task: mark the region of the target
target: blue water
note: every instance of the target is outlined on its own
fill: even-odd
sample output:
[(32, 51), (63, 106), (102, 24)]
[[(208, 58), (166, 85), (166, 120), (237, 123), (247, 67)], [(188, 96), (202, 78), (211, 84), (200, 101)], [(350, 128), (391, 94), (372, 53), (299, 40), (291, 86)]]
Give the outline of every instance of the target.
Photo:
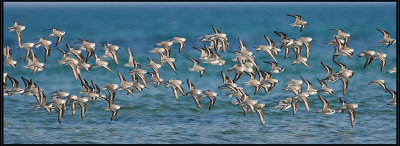
[[(61, 59), (62, 55), (55, 47), (56, 38), (47, 37), (50, 32), (43, 29), (58, 28), (67, 33), (59, 47), (66, 50), (65, 43), (76, 47), (77, 38), (83, 38), (96, 43), (97, 48), (96, 53), (102, 56), (101, 42), (108, 42), (119, 46), (119, 67), (110, 59), (103, 59), (109, 62), (113, 73), (101, 68), (95, 68), (89, 73), (83, 70), (82, 74), (88, 81), (92, 80), (100, 86), (110, 83), (120, 84), (116, 71), (120, 71), (130, 82), (129, 69), (122, 65), (128, 61), (125, 47), (130, 47), (138, 62), (143, 65), (148, 65), (146, 56), (159, 61), (158, 55), (146, 53), (157, 43), (177, 36), (187, 38), (186, 46), (181, 54), (178, 54), (178, 45), (172, 46), (172, 57), (176, 57), (177, 75), (165, 64), (161, 69), (163, 80), (179, 79), (185, 82), (189, 78), (198, 89), (211, 90), (218, 93), (217, 100), (212, 110), (197, 108), (192, 98), (179, 95), (180, 100), (176, 101), (170, 88), (159, 87), (155, 88), (153, 84), (142, 92), (135, 92), (135, 96), (127, 96), (125, 91), (118, 91), (114, 102), (122, 107), (117, 117), (110, 122), (111, 111), (102, 111), (108, 104), (102, 101), (89, 102), (85, 119), (81, 120), (79, 114), (72, 116), (69, 105), (63, 121), (59, 125), (56, 112), (49, 114), (43, 110), (36, 110), (32, 107), (37, 103), (33, 96), (12, 95), (4, 97), (4, 143), (303, 143), (396, 143), (396, 106), (385, 105), (392, 98), (378, 86), (367, 85), (371, 80), (384, 79), (389, 89), (396, 90), (396, 75), (386, 72), (396, 66), (396, 43), (388, 48), (375, 42), (384, 38), (376, 27), (386, 30), (396, 39), (396, 10), (395, 3), (101, 3), (93, 6), (89, 3), (4, 3), (4, 42), (11, 47), (15, 59), (18, 63), (16, 69), (4, 66), (3, 70), (20, 82), (20, 88), (24, 88), (21, 76), (31, 79), (44, 90), (49, 99), (51, 92), (61, 89), (75, 95), (81, 88), (80, 81), (75, 81), (68, 66), (57, 64), (57, 60)], [(202, 78), (195, 72), (187, 71), (193, 64), (184, 57), (198, 58), (201, 54), (191, 47), (202, 47), (204, 43), (197, 40), (201, 35), (213, 33), (211, 25), (215, 25), (220, 31), (227, 34), (230, 45), (229, 50), (235, 51), (239, 50), (237, 39), (239, 36), (249, 50), (254, 52), (253, 46), (268, 44), (262, 35), (266, 35), (278, 43), (280, 38), (272, 31), (277, 30), (285, 33), (290, 37), (313, 37), (309, 61), (310, 69), (298, 64), (290, 65), (291, 60), (295, 58), (292, 51), (285, 61), (283, 51), (276, 57), (280, 66), (285, 68), (284, 72), (272, 76), (280, 81), (268, 95), (262, 91), (253, 96), (253, 87), (243, 85), (249, 78), (246, 74), (237, 81), (253, 99), (266, 104), (264, 108), (266, 125), (262, 127), (256, 113), (249, 113), (244, 117), (240, 108), (232, 105), (233, 98), (228, 98), (223, 90), (218, 90), (217, 86), (222, 85), (220, 74), (222, 70), (233, 79), (234, 74), (227, 74), (226, 69), (232, 66), (234, 55), (230, 53), (220, 54), (227, 64), (223, 67), (202, 64), (207, 70)], [(334, 90), (335, 95), (323, 95), (335, 109), (340, 105), (339, 96), (350, 103), (358, 103), (356, 122), (353, 129), (347, 113), (335, 113), (331, 115), (319, 115), (315, 112), (323, 107), (316, 94), (310, 97), (310, 113), (306, 112), (304, 105), (300, 103), (296, 116), (292, 116), (291, 109), (281, 111), (274, 107), (279, 100), (292, 97), (294, 93), (281, 91), (287, 82), (302, 76), (309, 80), (317, 90), (321, 88), (316, 78), (324, 78), (326, 73), (320, 62), (322, 61), (336, 71), (341, 68), (332, 62), (333, 46), (327, 46), (323, 43), (332, 40), (335, 33), (329, 28), (341, 28), (352, 35), (348, 45), (355, 50), (355, 54), (351, 59), (341, 56), (336, 59), (356, 73), (350, 81), (346, 96), (342, 95), (342, 84), (340, 80), (327, 85)], [(27, 27), (23, 32), (23, 42), (37, 42), (37, 37), (45, 37), (53, 41), (51, 54), (45, 65), (46, 69), (32, 74), (30, 70), (22, 68), (28, 63), (21, 60), (25, 53), (25, 49), (18, 50), (15, 32), (8, 32), (7, 27), (13, 26), (13, 19)], [(366, 48), (387, 54), (388, 63), (383, 72), (380, 72), (380, 61), (375, 60), (364, 70), (365, 57), (355, 56)], [(310, 24), (301, 34), (298, 28), (288, 26), (295, 20), (285, 14), (299, 14)], [(270, 70), (270, 65), (261, 62), (273, 59), (261, 52), (255, 52), (257, 62), (262, 70)], [(40, 61), (44, 61), (44, 48), (33, 48)], [(208, 107), (209, 101), (202, 98), (203, 107)], [(94, 58), (88, 62), (94, 65)], [(185, 83), (184, 90), (188, 89)], [(107, 91), (101, 93), (108, 95)]]

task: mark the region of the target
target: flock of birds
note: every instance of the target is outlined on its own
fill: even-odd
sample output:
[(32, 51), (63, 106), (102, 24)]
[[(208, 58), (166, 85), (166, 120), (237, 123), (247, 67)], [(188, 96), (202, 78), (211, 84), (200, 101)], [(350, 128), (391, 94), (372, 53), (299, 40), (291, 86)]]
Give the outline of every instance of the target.
[[(132, 79), (130, 83), (118, 70), (117, 73), (120, 80), (120, 85), (112, 83), (99, 87), (92, 79), (89, 83), (81, 74), (81, 68), (88, 72), (97, 67), (101, 67), (113, 73), (107, 62), (101, 59), (110, 57), (118, 65), (118, 54), (119, 46), (108, 43), (102, 43), (102, 49), (105, 53), (102, 57), (95, 54), (96, 44), (88, 40), (79, 38), (80, 42), (76, 49), (66, 43), (67, 50), (59, 49), (58, 45), (64, 38), (65, 32), (54, 27), (49, 37), (57, 37), (56, 47), (63, 55), (63, 59), (57, 60), (59, 64), (69, 66), (75, 80), (80, 80), (83, 89), (75, 94), (77, 95), (59, 90), (51, 92), (52, 101), (48, 102), (44, 91), (31, 79), (22, 78), (25, 88), (21, 89), (17, 80), (8, 73), (3, 73), (3, 94), (9, 96), (16, 94), (34, 96), (38, 104), (34, 105), (34, 109), (44, 109), (49, 113), (55, 110), (58, 112), (58, 123), (62, 122), (68, 104), (70, 104), (74, 115), (79, 104), (81, 111), (81, 119), (84, 119), (87, 108), (87, 102), (99, 100), (109, 103), (104, 109), (112, 111), (111, 122), (117, 115), (121, 106), (115, 104), (116, 91), (126, 90), (128, 95), (134, 96), (134, 91), (142, 92), (144, 88), (149, 88), (148, 84), (154, 84), (157, 89), (162, 83), (166, 89), (170, 86), (177, 101), (180, 92), (182, 96), (192, 95), (197, 107), (202, 109), (201, 98), (206, 96), (210, 102), (208, 109), (211, 110), (216, 101), (217, 93), (210, 90), (199, 90), (188, 78), (186, 82), (188, 87), (188, 92), (184, 91), (181, 80), (171, 79), (164, 81), (161, 76), (160, 68), (165, 62), (177, 74), (177, 70), (174, 63), (175, 59), (171, 55), (172, 51), (171, 46), (179, 43), (179, 54), (185, 46), (186, 39), (181, 37), (175, 37), (169, 40), (156, 43), (150, 53), (158, 54), (161, 59), (157, 61), (147, 58), (149, 64), (142, 67), (136, 60), (128, 46), (127, 50), (130, 60), (123, 66), (131, 68), (129, 74)], [(296, 58), (290, 64), (302, 64), (309, 69), (308, 60), (311, 50), (312, 37), (290, 38), (283, 32), (274, 31), (280, 38), (280, 44), (277, 44), (264, 34), (264, 36), (269, 45), (261, 45), (253, 47), (255, 51), (261, 51), (270, 56), (273, 61), (262, 61), (272, 66), (270, 71), (261, 70), (256, 62), (254, 53), (248, 50), (245, 44), (238, 38), (240, 51), (227, 51), (236, 55), (232, 61), (238, 62), (226, 71), (230, 73), (235, 72), (233, 80), (221, 70), (222, 84), (217, 88), (226, 91), (226, 96), (235, 98), (232, 104), (240, 107), (243, 111), (244, 117), (248, 111), (257, 112), (262, 125), (265, 125), (263, 108), (265, 104), (251, 98), (237, 82), (243, 74), (247, 74), (251, 80), (243, 82), (244, 86), (253, 86), (255, 96), (261, 88), (268, 94), (276, 85), (279, 81), (271, 77), (272, 73), (278, 74), (284, 71), (284, 67), (279, 67), (276, 57), (280, 52), (281, 48), (285, 48), (284, 60), (293, 48)], [(334, 73), (332, 69), (322, 61), (321, 63), (327, 72), (325, 78), (317, 79), (321, 86), (319, 90), (315, 89), (310, 81), (301, 76), (301, 80), (292, 79), (282, 91), (292, 91), (295, 96), (278, 101), (280, 102), (274, 107), (281, 110), (292, 108), (294, 117), (298, 107), (298, 101), (303, 102), (308, 113), (309, 111), (309, 96), (317, 94), (323, 105), (323, 109), (315, 111), (319, 114), (334, 114), (336, 109), (331, 109), (328, 101), (321, 94), (334, 94), (333, 89), (329, 88), (327, 82), (334, 82), (342, 79), (343, 87), (343, 95), (345, 95), (349, 84), (349, 80), (355, 73), (344, 64), (336, 61), (337, 56), (347, 56), (351, 58), (354, 53), (354, 49), (349, 48), (348, 43), (350, 39), (350, 34), (346, 33), (341, 29), (330, 29), (338, 31), (333, 40), (326, 43), (326, 45), (334, 45), (333, 62), (342, 68)], [(198, 39), (203, 42), (210, 42), (209, 46), (204, 43), (204, 48), (198, 47), (192, 47), (202, 53), (198, 59), (186, 57), (194, 64), (188, 71), (199, 72), (201, 78), (207, 70), (199, 64), (225, 65), (226, 61), (222, 59), (219, 53), (225, 53), (229, 47), (227, 35), (212, 26), (214, 34), (205, 34)], [(18, 48), (26, 48), (26, 54), (23, 61), (28, 60), (28, 64), (23, 68), (31, 69), (32, 73), (45, 70), (45, 63), (40, 62), (33, 49), (41, 47), (45, 48), (44, 62), (46, 62), (52, 50), (52, 42), (41, 37), (37, 43), (22, 43), (22, 31), (26, 28), (14, 20), (14, 26), (8, 28), (9, 31), (15, 31), (17, 36)], [(386, 54), (370, 50), (366, 50), (357, 55), (361, 57), (366, 56), (365, 68), (374, 60), (378, 59), (382, 62), (381, 73), (387, 63)], [(339, 98), (341, 104), (335, 112), (345, 112), (349, 114), (351, 126), (355, 124), (357, 104), (347, 102)], [(390, 92), (392, 99), (387, 105), (396, 105), (396, 91), (387, 88), (384, 80), (373, 80), (368, 85), (380, 85), (385, 92)], [(5, 58), (4, 65), (16, 67), (17, 61), (13, 60), (11, 48), (7, 44), (3, 51)], [(377, 42), (388, 47), (396, 42), (387, 31), (377, 28), (384, 36), (383, 40)], [(300, 27), (301, 33), (309, 23), (302, 20), (302, 15), (287, 15), (296, 18), (295, 22), (289, 26)], [(11, 91), (7, 89), (7, 77), (12, 85)], [(387, 72), (396, 74), (396, 66)], [(93, 56), (95, 60), (94, 64), (87, 63)], [(102, 94), (100, 90), (107, 90), (109, 95)], [(303, 92), (303, 80), (308, 87)], [(86, 51), (86, 57), (83, 56), (82, 51)], [(152, 71), (144, 70), (151, 67)], [(302, 56), (302, 51), (307, 53)]]

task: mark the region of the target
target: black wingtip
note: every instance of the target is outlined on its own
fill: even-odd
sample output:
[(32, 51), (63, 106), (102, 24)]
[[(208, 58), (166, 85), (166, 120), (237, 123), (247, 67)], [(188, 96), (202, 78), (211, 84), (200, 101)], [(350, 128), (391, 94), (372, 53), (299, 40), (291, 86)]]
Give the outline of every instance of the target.
[(205, 49), (209, 47), (204, 43), (203, 46), (204, 44)]

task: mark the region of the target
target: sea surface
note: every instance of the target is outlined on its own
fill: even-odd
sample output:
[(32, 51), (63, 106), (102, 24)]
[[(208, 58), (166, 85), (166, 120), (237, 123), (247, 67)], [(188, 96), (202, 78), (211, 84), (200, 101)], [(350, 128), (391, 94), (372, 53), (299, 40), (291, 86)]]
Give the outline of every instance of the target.
[[(16, 68), (4, 66), (2, 70), (18, 80), (20, 88), (24, 88), (21, 76), (32, 80), (44, 90), (49, 102), (51, 101), (51, 93), (60, 89), (75, 95), (81, 90), (80, 80), (75, 80), (69, 67), (56, 62), (62, 58), (62, 54), (56, 47), (67, 50), (65, 43), (77, 48), (78, 37), (96, 43), (96, 53), (100, 56), (104, 55), (101, 44), (107, 42), (119, 46), (119, 63), (118, 67), (110, 58), (105, 58), (113, 72), (100, 68), (94, 68), (89, 72), (81, 70), (83, 77), (88, 81), (92, 80), (101, 87), (109, 83), (119, 84), (117, 70), (130, 82), (129, 68), (122, 65), (128, 62), (127, 47), (131, 49), (137, 61), (143, 66), (148, 64), (146, 57), (159, 61), (158, 55), (148, 53), (156, 43), (177, 37), (185, 37), (187, 41), (182, 53), (178, 53), (179, 45), (173, 45), (171, 56), (176, 58), (177, 75), (164, 63), (161, 70), (163, 80), (176, 79), (182, 80), (184, 91), (188, 91), (186, 79), (190, 80), (198, 89), (215, 91), (219, 94), (212, 110), (208, 110), (209, 99), (202, 98), (203, 109), (197, 108), (192, 97), (179, 95), (179, 100), (175, 100), (171, 89), (163, 86), (155, 88), (153, 83), (141, 92), (136, 91), (134, 96), (127, 95), (126, 91), (117, 91), (115, 101), (121, 108), (116, 118), (110, 122), (111, 112), (102, 110), (108, 104), (103, 101), (87, 102), (88, 106), (85, 118), (80, 119), (80, 106), (75, 115), (71, 115), (71, 106), (68, 107), (61, 125), (57, 120), (57, 111), (49, 114), (44, 109), (34, 110), (36, 102), (33, 96), (13, 95), (4, 97), (3, 110), (4, 144), (47, 143), (92, 143), (96, 144), (109, 143), (219, 143), (223, 144), (232, 143), (303, 144), (383, 143), (396, 144), (397, 117), (396, 106), (385, 105), (392, 97), (378, 86), (367, 85), (371, 80), (384, 79), (389, 89), (396, 90), (396, 75), (386, 72), (396, 66), (396, 43), (388, 48), (376, 43), (384, 37), (376, 28), (380, 28), (389, 32), (396, 39), (396, 3), (267, 3), (199, 3), (195, 2), (183, 3), (58, 3), (40, 3), (4, 2), (3, 48), (7, 43), (11, 48), (14, 58), (18, 63)], [(199, 58), (201, 53), (191, 47), (203, 47), (204, 43), (197, 39), (205, 34), (213, 34), (212, 25), (228, 36), (229, 51), (239, 51), (238, 38), (240, 38), (250, 51), (254, 52), (260, 69), (269, 71), (271, 66), (262, 61), (272, 61), (269, 55), (254, 51), (253, 46), (268, 44), (262, 35), (268, 35), (274, 42), (279, 43), (279, 36), (272, 31), (285, 32), (289, 38), (312, 37), (312, 46), (309, 61), (310, 69), (300, 64), (290, 65), (295, 58), (293, 51), (284, 59), (284, 48), (276, 58), (280, 66), (286, 69), (281, 73), (271, 75), (280, 81), (267, 95), (262, 89), (257, 95), (253, 95), (254, 88), (242, 84), (250, 78), (244, 74), (237, 82), (254, 99), (266, 104), (263, 110), (265, 114), (265, 126), (261, 125), (257, 114), (250, 112), (244, 117), (240, 107), (232, 105), (233, 98), (227, 98), (226, 91), (217, 89), (223, 83), (219, 72), (224, 71), (229, 77), (234, 78), (234, 73), (230, 74), (225, 71), (234, 65), (234, 53), (219, 53), (227, 63), (224, 67), (201, 63), (206, 69), (204, 76), (200, 77), (198, 72), (187, 71), (194, 64), (185, 57)], [(315, 112), (323, 107), (317, 95), (310, 96), (310, 113), (305, 110), (304, 104), (300, 102), (297, 113), (293, 117), (291, 109), (281, 110), (273, 108), (279, 100), (294, 96), (292, 92), (281, 91), (291, 79), (301, 80), (300, 75), (311, 82), (316, 90), (321, 88), (316, 78), (325, 78), (326, 72), (320, 62), (324, 62), (336, 72), (341, 68), (332, 61), (334, 47), (323, 44), (331, 40), (336, 33), (330, 28), (339, 28), (352, 35), (348, 45), (355, 50), (354, 57), (339, 56), (337, 60), (355, 72), (354, 78), (349, 79), (347, 94), (343, 97), (341, 80), (327, 84), (334, 90), (334, 95), (320, 94), (330, 102), (331, 108), (335, 109), (340, 105), (339, 97), (350, 103), (358, 104), (355, 126), (351, 127), (348, 113), (335, 113), (331, 115), (319, 115)], [(51, 54), (45, 65), (46, 70), (33, 73), (23, 67), (28, 64), (22, 59), (26, 52), (24, 48), (17, 50), (17, 41), (15, 32), (10, 32), (6, 29), (12, 26), (14, 20), (27, 27), (23, 32), (23, 42), (37, 42), (40, 36), (53, 41)], [(375, 59), (367, 68), (363, 69), (366, 58), (356, 55), (367, 49), (387, 54), (387, 64), (382, 73), (380, 70), (381, 62)], [(302, 16), (309, 24), (302, 33), (299, 28), (289, 26), (296, 20), (286, 14), (297, 14)], [(44, 29), (57, 28), (66, 32), (65, 39), (55, 47), (56, 38), (47, 36), (52, 32)], [(40, 47), (34, 50), (40, 61), (44, 63), (44, 49)], [(91, 58), (88, 63), (94, 64), (95, 60)], [(7, 80), (8, 90), (11, 83)], [(108, 96), (108, 91), (101, 92)]]

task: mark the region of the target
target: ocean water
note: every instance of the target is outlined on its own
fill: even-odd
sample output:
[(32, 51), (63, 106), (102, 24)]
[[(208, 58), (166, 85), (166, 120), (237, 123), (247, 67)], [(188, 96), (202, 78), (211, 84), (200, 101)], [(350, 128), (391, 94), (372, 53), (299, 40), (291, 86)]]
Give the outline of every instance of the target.
[[(178, 54), (178, 45), (172, 46), (172, 57), (176, 58), (177, 75), (165, 64), (161, 70), (163, 80), (178, 79), (184, 82), (188, 79), (200, 90), (211, 90), (218, 93), (217, 100), (212, 110), (207, 109), (209, 101), (202, 97), (203, 109), (198, 109), (191, 96), (179, 96), (179, 100), (175, 100), (171, 89), (161, 86), (157, 88), (152, 84), (141, 92), (135, 92), (135, 96), (128, 96), (125, 91), (118, 91), (114, 102), (122, 107), (114, 120), (110, 122), (111, 112), (102, 110), (108, 104), (102, 101), (89, 102), (85, 118), (81, 120), (79, 110), (73, 117), (69, 105), (62, 123), (58, 123), (56, 111), (50, 114), (43, 110), (36, 110), (32, 107), (37, 103), (33, 96), (12, 95), (4, 97), (3, 109), (4, 143), (125, 143), (275, 143), (279, 144), (292, 143), (310, 144), (329, 143), (385, 143), (392, 144), (396, 143), (397, 117), (396, 106), (385, 105), (391, 100), (390, 94), (383, 91), (381, 87), (368, 85), (371, 80), (384, 79), (389, 89), (396, 90), (396, 75), (386, 72), (396, 66), (396, 44), (388, 47), (376, 43), (384, 37), (375, 27), (386, 30), (396, 39), (396, 3), (192, 3), (19, 3), (5, 2), (4, 9), (3, 47), (7, 43), (11, 48), (13, 57), (18, 63), (16, 69), (4, 65), (3, 70), (20, 82), (20, 88), (24, 88), (21, 76), (31, 79), (44, 90), (49, 99), (51, 92), (61, 89), (72, 94), (81, 90), (80, 82), (75, 80), (68, 66), (58, 64), (57, 60), (62, 59), (62, 53), (55, 46), (56, 38), (46, 37), (51, 32), (44, 29), (57, 28), (66, 32), (65, 38), (57, 47), (67, 50), (65, 43), (76, 47), (79, 37), (96, 43), (96, 54), (103, 55), (101, 43), (106, 42), (120, 46), (118, 67), (111, 59), (103, 59), (109, 62), (112, 73), (102, 68), (93, 68), (91, 72), (81, 71), (84, 78), (93, 81), (101, 87), (109, 83), (119, 84), (117, 70), (130, 82), (129, 68), (122, 65), (129, 60), (125, 48), (130, 47), (137, 61), (142, 65), (148, 65), (146, 57), (159, 61), (158, 55), (147, 53), (152, 49), (154, 44), (177, 36), (188, 38), (182, 54)], [(287, 59), (283, 59), (284, 49), (276, 58), (280, 66), (285, 68), (284, 72), (271, 75), (280, 81), (267, 95), (262, 91), (253, 96), (253, 88), (242, 83), (250, 78), (244, 74), (237, 82), (254, 99), (266, 104), (264, 109), (266, 125), (262, 127), (256, 113), (249, 112), (244, 118), (241, 108), (232, 105), (233, 98), (225, 96), (226, 92), (217, 88), (222, 82), (220, 70), (232, 78), (235, 74), (230, 74), (225, 71), (236, 63), (230, 60), (235, 56), (230, 53), (219, 53), (228, 64), (221, 66), (214, 66), (207, 64), (201, 64), (207, 70), (201, 79), (199, 73), (187, 71), (194, 64), (185, 57), (199, 58), (200, 52), (191, 47), (203, 47), (203, 42), (197, 41), (200, 36), (213, 33), (211, 25), (215, 25), (220, 31), (227, 34), (231, 51), (239, 51), (238, 36), (250, 50), (254, 52), (260, 69), (270, 71), (270, 66), (262, 61), (273, 61), (267, 54), (254, 51), (253, 46), (268, 44), (262, 35), (266, 35), (278, 43), (280, 37), (272, 32), (276, 30), (285, 33), (290, 37), (313, 37), (309, 62), (311, 69), (299, 64), (293, 65), (289, 64), (295, 57), (292, 50)], [(341, 56), (336, 59), (355, 72), (354, 78), (350, 78), (346, 96), (342, 95), (342, 84), (340, 80), (327, 85), (334, 90), (334, 95), (321, 95), (329, 101), (332, 108), (336, 109), (340, 105), (339, 98), (343, 98), (346, 102), (358, 104), (355, 126), (351, 127), (348, 113), (335, 113), (331, 115), (319, 115), (315, 112), (323, 107), (317, 95), (310, 96), (310, 113), (306, 112), (304, 104), (300, 103), (296, 115), (292, 116), (291, 109), (281, 111), (274, 107), (278, 101), (294, 95), (290, 92), (282, 92), (286, 82), (303, 76), (313, 84), (315, 89), (321, 89), (316, 78), (324, 78), (326, 73), (320, 62), (324, 62), (336, 72), (341, 68), (332, 62), (333, 46), (327, 46), (323, 43), (332, 40), (336, 32), (330, 28), (340, 28), (352, 35), (348, 46), (356, 51), (351, 59)], [(32, 74), (30, 70), (23, 68), (28, 63), (23, 61), (25, 49), (18, 50), (15, 32), (8, 32), (7, 27), (13, 26), (13, 20), (18, 21), (27, 28), (23, 32), (23, 42), (37, 42), (40, 36), (53, 41), (51, 54), (45, 65), (46, 69)], [(356, 56), (366, 48), (387, 54), (387, 66), (380, 72), (381, 61), (375, 59), (367, 68), (363, 69), (366, 58)], [(303, 32), (299, 32), (299, 28), (288, 26), (295, 21), (286, 14), (297, 14), (302, 16), (309, 24)], [(33, 48), (40, 61), (44, 61), (44, 48)], [(93, 58), (87, 63), (94, 64)], [(182, 86), (187, 91), (187, 84)], [(108, 96), (108, 91), (101, 92)]]

